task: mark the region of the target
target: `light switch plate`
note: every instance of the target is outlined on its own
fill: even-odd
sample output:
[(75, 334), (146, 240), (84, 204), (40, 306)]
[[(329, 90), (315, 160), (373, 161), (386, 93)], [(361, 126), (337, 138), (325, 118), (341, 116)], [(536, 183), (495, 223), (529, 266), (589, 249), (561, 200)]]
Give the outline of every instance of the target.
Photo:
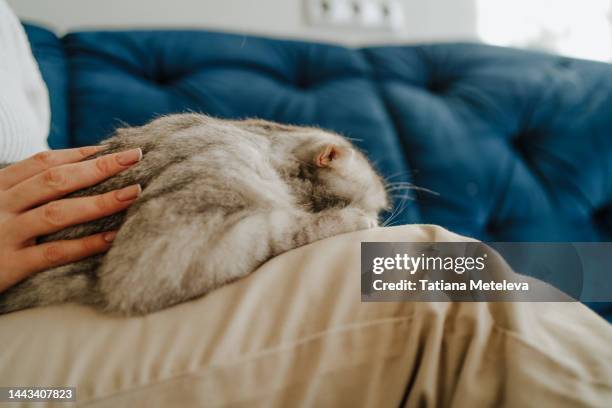
[(398, 30), (402, 28), (404, 22), (403, 7), (401, 0), (304, 0), (306, 10), (307, 20), (311, 25), (333, 27), (342, 27), (364, 29), (387, 30)]

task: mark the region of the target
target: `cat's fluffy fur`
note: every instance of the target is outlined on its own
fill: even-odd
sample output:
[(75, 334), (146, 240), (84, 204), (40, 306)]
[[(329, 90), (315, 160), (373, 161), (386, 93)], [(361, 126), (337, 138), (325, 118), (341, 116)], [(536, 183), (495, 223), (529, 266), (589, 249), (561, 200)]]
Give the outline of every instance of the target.
[(152, 312), (206, 293), (217, 287), (249, 274), (268, 259), (283, 252), (330, 236), (375, 226), (379, 212), (389, 205), (383, 182), (363, 155), (341, 136), (318, 129), (282, 125), (261, 120), (227, 121), (196, 114), (163, 116), (144, 126), (120, 129), (102, 144), (108, 145), (107, 153), (141, 147), (145, 155), (140, 163), (105, 182), (71, 195), (78, 196), (98, 194), (136, 183), (143, 186), (143, 195), (125, 212), (63, 230), (40, 240), (72, 239), (111, 229), (120, 229), (109, 253), (36, 274), (0, 295), (0, 313), (36, 306), (67, 302), (87, 304), (108, 312), (130, 315)]

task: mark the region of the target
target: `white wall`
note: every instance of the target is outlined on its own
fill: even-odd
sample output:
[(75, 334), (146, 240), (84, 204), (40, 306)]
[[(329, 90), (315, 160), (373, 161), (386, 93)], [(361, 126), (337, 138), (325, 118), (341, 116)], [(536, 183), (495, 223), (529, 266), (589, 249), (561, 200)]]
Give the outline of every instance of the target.
[(442, 40), (472, 39), (476, 37), (476, 16), (474, 0), (404, 0), (405, 20), (404, 29), (394, 33), (375, 32), (347, 29), (322, 29), (307, 25), (303, 0), (6, 0), (20, 17), (52, 27), (59, 32), (87, 28), (190, 27), (226, 30), (230, 31), (336, 42), (352, 45), (386, 42), (408, 42)]

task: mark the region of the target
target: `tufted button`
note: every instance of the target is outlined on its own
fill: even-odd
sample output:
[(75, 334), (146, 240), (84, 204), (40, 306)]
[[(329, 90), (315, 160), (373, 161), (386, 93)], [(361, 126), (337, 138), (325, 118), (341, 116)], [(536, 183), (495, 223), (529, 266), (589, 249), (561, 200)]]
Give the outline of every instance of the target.
[(434, 94), (441, 94), (446, 93), (451, 86), (452, 82), (451, 80), (432, 79), (428, 81), (426, 85), (426, 89), (430, 92)]
[(513, 134), (506, 139), (506, 145), (510, 151), (512, 151), (516, 158), (516, 160), (519, 160), (524, 163), (530, 168), (530, 163), (533, 158), (532, 155), (535, 153), (532, 151), (533, 141), (538, 136), (531, 132), (522, 131)]
[(612, 204), (608, 204), (607, 206), (601, 208), (594, 211), (592, 215), (593, 221), (595, 225), (599, 225), (604, 227), (612, 238)]
[(172, 78), (172, 76), (168, 75), (165, 73), (158, 71), (156, 71), (154, 76), (152, 80), (156, 85), (161, 86), (166, 86), (170, 84), (178, 78)]

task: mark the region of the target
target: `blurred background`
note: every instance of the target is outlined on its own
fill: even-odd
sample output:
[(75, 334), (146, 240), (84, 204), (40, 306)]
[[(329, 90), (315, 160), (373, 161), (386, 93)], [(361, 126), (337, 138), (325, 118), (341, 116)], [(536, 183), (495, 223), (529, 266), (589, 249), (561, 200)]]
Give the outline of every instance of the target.
[(479, 41), (492, 44), (544, 50), (569, 56), (604, 61), (612, 61), (612, 0), (429, 0), (425, 1), (409, 0), (103, 0), (7, 0), (22, 19), (46, 25), (59, 33), (83, 29), (186, 27), (332, 42), (352, 46), (385, 43), (414, 43), (448, 41)]

